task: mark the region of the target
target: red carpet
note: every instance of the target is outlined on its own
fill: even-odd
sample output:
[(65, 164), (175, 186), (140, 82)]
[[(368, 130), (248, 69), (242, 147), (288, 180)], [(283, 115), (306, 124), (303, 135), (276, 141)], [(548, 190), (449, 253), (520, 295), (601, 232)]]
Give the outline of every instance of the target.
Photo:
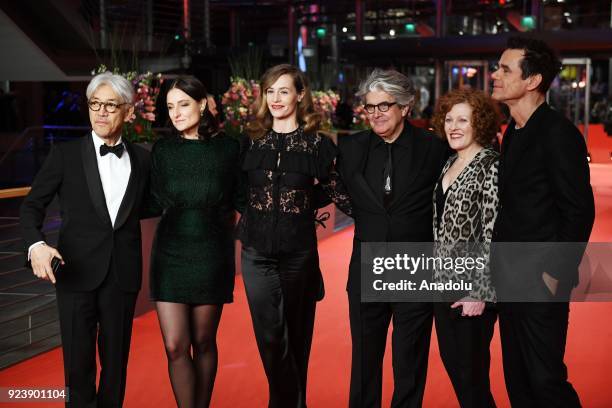
[[(326, 284), (326, 298), (319, 303), (309, 375), (308, 403), (310, 407), (347, 407), (350, 360), (350, 339), (345, 285), (352, 233), (350, 228), (320, 243), (320, 256)], [(235, 302), (225, 308), (219, 332), (219, 370), (211, 407), (266, 407), (267, 386), (255, 343), (242, 281), (238, 277), (235, 294)], [(612, 314), (612, 303), (574, 303), (571, 308), (569, 333), (566, 356), (571, 381), (579, 393), (584, 407), (605, 408), (612, 406), (612, 380), (609, 372), (612, 367), (612, 326), (608, 323)], [(154, 312), (135, 319), (125, 407), (175, 407), (167, 375), (165, 356), (158, 324)], [(32, 387), (61, 386), (63, 379), (60, 348), (0, 372), (0, 387), (28, 386)], [(596, 197), (596, 224), (591, 239), (595, 242), (610, 242), (612, 238), (612, 165), (592, 165), (592, 181)], [(434, 337), (431, 347), (425, 402), (424, 407), (457, 407), (450, 383), (438, 356), (437, 343)], [(499, 407), (509, 407), (504, 386), (499, 339), (496, 333), (492, 346), (492, 362), (491, 375), (493, 392)], [(390, 358), (385, 360), (384, 406), (389, 406), (392, 383)], [(57, 407), (61, 404), (22, 404), (9, 405), (19, 407)]]

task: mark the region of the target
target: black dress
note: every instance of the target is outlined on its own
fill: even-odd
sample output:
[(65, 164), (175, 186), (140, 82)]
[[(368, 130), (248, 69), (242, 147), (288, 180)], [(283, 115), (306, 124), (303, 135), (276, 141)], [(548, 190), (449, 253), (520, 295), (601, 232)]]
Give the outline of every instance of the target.
[(235, 210), (240, 200), (240, 143), (222, 134), (207, 140), (191, 140), (178, 138), (162, 139), (155, 144), (152, 154), (151, 190), (153, 205), (164, 211), (157, 229), (152, 251), (150, 286), (152, 300), (190, 304), (218, 304), (232, 302), (235, 271), (233, 230), (235, 218)]
[(240, 238), (242, 242), (242, 271), (256, 338), (269, 386), (269, 407), (304, 407), (306, 399), (306, 383), (308, 362), (313, 330), (316, 301), (324, 295), (318, 257), (315, 223), (315, 211), (330, 201), (321, 195), (324, 190), (349, 213), (351, 208), (348, 196), (341, 191), (341, 185), (333, 168), (336, 148), (328, 138), (314, 133), (307, 133), (300, 127), (293, 132), (284, 134), (270, 131), (260, 139), (252, 140), (246, 153), (243, 168), (248, 174), (248, 200), (246, 209), (240, 223)]

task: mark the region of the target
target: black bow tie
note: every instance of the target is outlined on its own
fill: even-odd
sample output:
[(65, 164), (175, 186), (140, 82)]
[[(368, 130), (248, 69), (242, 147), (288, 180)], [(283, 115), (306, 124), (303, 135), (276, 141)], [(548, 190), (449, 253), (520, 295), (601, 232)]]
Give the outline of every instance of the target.
[(109, 153), (113, 153), (114, 154), (119, 158), (123, 155), (124, 147), (123, 143), (113, 146), (109, 146), (103, 143), (100, 147), (100, 156), (104, 156)]

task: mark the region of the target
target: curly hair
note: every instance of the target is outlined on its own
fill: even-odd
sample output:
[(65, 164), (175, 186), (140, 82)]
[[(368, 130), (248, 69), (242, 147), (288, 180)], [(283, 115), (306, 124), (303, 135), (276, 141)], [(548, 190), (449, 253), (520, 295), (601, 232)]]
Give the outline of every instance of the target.
[(365, 96), (371, 91), (379, 90), (387, 93), (392, 96), (399, 105), (412, 108), (414, 104), (416, 92), (415, 88), (411, 79), (399, 72), (394, 70), (386, 70), (379, 68), (375, 68), (370, 74), (367, 79), (360, 84), (359, 89), (355, 96), (360, 98), (365, 105)]
[(446, 116), (453, 106), (462, 103), (468, 104), (472, 109), (472, 115), (471, 122), (474, 132), (474, 140), (482, 146), (487, 146), (491, 144), (499, 129), (501, 122), (501, 116), (498, 104), (482, 91), (467, 89), (454, 90), (442, 96), (437, 102), (435, 111), (432, 118), (432, 125), (439, 137), (446, 139), (444, 125)]
[(247, 124), (247, 132), (251, 139), (258, 139), (264, 136), (272, 127), (273, 119), (268, 107), (266, 92), (282, 75), (289, 75), (293, 78), (293, 83), (298, 94), (304, 92), (303, 98), (298, 104), (296, 111), (298, 124), (303, 125), (305, 132), (314, 132), (318, 130), (322, 119), (321, 114), (315, 112), (311, 91), (306, 77), (304, 73), (293, 65), (287, 64), (281, 64), (269, 68), (263, 75), (260, 82), (261, 86), (261, 90), (255, 103), (255, 118)]

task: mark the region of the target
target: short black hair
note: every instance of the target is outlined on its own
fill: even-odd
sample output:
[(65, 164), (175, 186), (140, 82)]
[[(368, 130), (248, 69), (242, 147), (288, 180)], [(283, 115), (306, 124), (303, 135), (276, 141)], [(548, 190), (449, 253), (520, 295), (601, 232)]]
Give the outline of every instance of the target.
[(561, 63), (556, 54), (545, 42), (533, 38), (517, 36), (513, 36), (508, 39), (507, 44), (507, 49), (518, 49), (524, 51), (524, 55), (520, 65), (522, 72), (522, 79), (526, 79), (534, 75), (541, 74), (542, 80), (537, 90), (544, 95), (547, 92), (552, 82), (561, 69)]

